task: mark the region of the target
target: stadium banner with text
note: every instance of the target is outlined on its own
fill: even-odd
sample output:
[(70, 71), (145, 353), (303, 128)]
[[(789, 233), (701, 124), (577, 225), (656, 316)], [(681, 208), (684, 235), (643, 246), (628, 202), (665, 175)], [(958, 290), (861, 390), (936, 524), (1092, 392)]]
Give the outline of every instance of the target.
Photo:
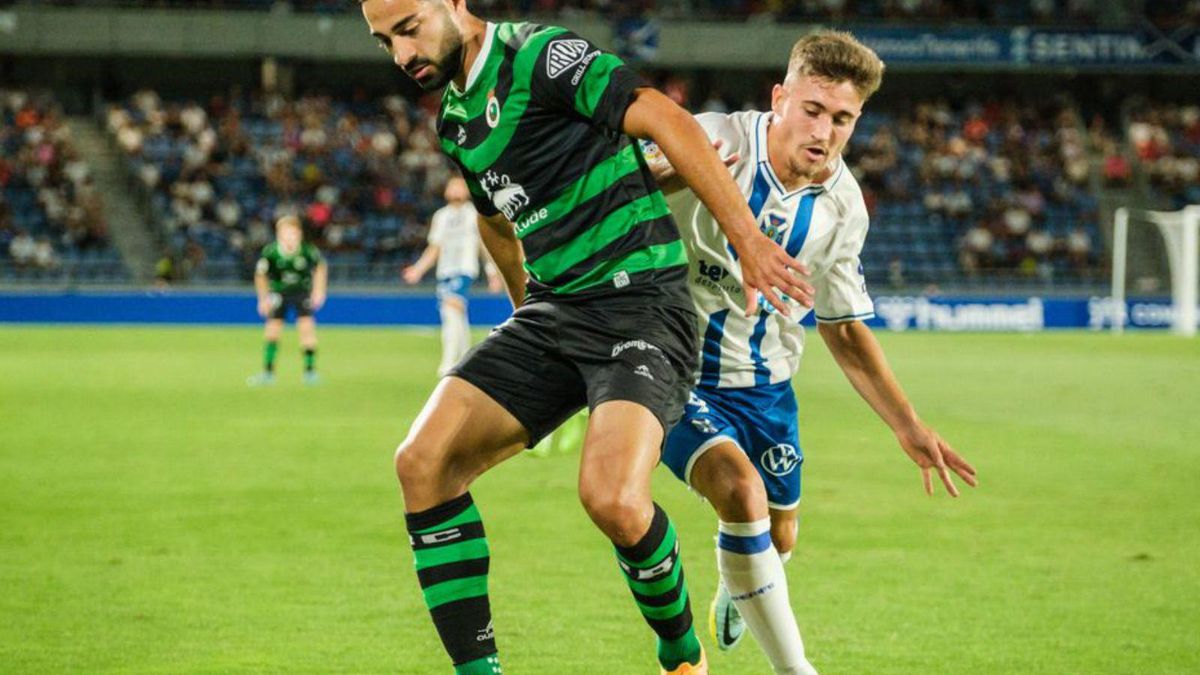
[[(136, 292), (0, 292), (0, 323), (75, 324), (167, 324), (228, 325), (261, 323), (253, 294), (233, 291), (227, 293), (168, 290)], [(1107, 329), (1120, 317), (1120, 305), (1107, 297), (939, 297), (882, 295), (875, 298), (876, 317), (867, 322), (874, 327), (896, 331), (1033, 332), (1051, 329)], [(424, 293), (332, 294), (317, 316), (320, 323), (328, 325), (438, 325), (439, 319), (436, 296)], [(1130, 328), (1162, 329), (1170, 327), (1172, 315), (1170, 300), (1163, 298), (1128, 299), (1123, 310)], [(506, 296), (481, 293), (469, 301), (470, 321), (477, 326), (494, 326), (507, 319), (512, 309)], [(803, 323), (812, 325), (811, 314)]]
[(855, 28), (856, 36), (877, 51), (884, 62), (917, 65), (951, 64), (994, 67), (1101, 67), (1108, 69), (1127, 67), (1200, 67), (1200, 32), (1189, 28), (1168, 35), (1154, 29), (1116, 30), (1078, 30), (1020, 26), (1008, 29), (930, 28)]

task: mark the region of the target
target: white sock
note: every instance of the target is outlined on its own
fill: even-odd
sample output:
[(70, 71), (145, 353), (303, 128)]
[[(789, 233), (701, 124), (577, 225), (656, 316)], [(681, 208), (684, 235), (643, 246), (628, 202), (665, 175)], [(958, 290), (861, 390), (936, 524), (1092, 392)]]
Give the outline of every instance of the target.
[(719, 523), (717, 554), (719, 572), (739, 612), (770, 662), (776, 674), (797, 675), (815, 675), (816, 671), (806, 659), (801, 635), (789, 603), (787, 582), (780, 556), (773, 546), (770, 536), (770, 520), (766, 518), (751, 523)]
[(442, 356), (438, 371), (439, 375), (443, 375), (456, 365), (465, 354), (469, 347), (469, 332), (465, 312), (442, 305), (439, 310), (442, 324), (441, 338), (442, 346)]

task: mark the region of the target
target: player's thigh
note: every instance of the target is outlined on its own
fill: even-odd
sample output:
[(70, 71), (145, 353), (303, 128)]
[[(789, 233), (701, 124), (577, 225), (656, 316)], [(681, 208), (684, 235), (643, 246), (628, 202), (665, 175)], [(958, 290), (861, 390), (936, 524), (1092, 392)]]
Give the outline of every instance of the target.
[(659, 460), (663, 434), (661, 425), (657, 417), (643, 405), (629, 401), (612, 400), (602, 404), (591, 412), (583, 446), (580, 470), (581, 489), (586, 486), (616, 492), (632, 489), (648, 492), (650, 476)]
[(450, 374), (471, 383), (506, 410), (522, 424), (528, 434), (527, 441), (530, 448), (580, 409), (587, 401), (584, 381), (575, 366), (562, 356), (559, 346), (558, 309), (548, 303), (532, 303), (520, 307), (513, 316), (467, 353)]
[(781, 553), (786, 553), (794, 550), (798, 531), (798, 508), (784, 509), (771, 508), (769, 513), (771, 521), (771, 535), (774, 546)]
[(436, 387), (396, 453), (396, 471), (405, 489), (407, 506), (410, 511), (420, 510), (457, 496), (478, 476), (495, 465), (519, 452), (528, 441), (528, 433), (523, 425), (506, 409), (474, 385), (457, 377), (445, 377)]
[(583, 446), (579, 478), (580, 499), (591, 519), (618, 546), (633, 546), (646, 533), (653, 515), (650, 485), (652, 472), (658, 463), (663, 436), (661, 423), (656, 415), (640, 404), (630, 401), (613, 400), (604, 403), (592, 410)]
[(715, 443), (696, 459), (692, 466), (689, 477), (691, 486), (711, 503), (721, 518), (727, 522), (750, 522), (766, 518), (768, 514), (767, 496), (762, 478), (743, 449), (730, 439), (724, 439)]

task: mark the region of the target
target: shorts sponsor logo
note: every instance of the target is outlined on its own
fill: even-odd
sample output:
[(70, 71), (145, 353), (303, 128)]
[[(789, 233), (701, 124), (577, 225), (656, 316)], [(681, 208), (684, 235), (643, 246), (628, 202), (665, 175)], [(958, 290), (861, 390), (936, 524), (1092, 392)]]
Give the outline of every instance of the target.
[(582, 61), (587, 52), (589, 46), (587, 42), (581, 39), (562, 39), (551, 42), (548, 48), (546, 65), (547, 69), (547, 75), (552, 79), (556, 78), (564, 72)]
[(690, 420), (691, 423), (698, 431), (707, 435), (714, 435), (718, 433), (718, 428), (714, 425), (712, 421), (706, 418), (697, 418)]
[(788, 444), (780, 444), (770, 448), (764, 452), (760, 458), (760, 462), (764, 470), (773, 476), (781, 477), (790, 474), (800, 462), (800, 457), (795, 447)]
[(649, 379), (654, 381), (655, 378), (646, 365), (638, 365), (634, 370), (635, 374)]
[(656, 346), (643, 340), (633, 340), (620, 343), (614, 346), (612, 350), (611, 357), (615, 358), (628, 349), (636, 349), (640, 351), (648, 351), (661, 352), (661, 350)]
[(613, 283), (616, 288), (624, 288), (630, 284), (630, 277), (626, 271), (622, 270), (617, 273), (613, 278)]

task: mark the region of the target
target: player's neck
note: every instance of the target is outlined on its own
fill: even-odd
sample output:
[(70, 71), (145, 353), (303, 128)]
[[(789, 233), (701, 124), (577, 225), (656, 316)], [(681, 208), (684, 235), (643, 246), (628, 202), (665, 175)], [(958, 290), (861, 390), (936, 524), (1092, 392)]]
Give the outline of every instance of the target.
[(463, 62), (459, 71), (452, 81), (459, 91), (465, 91), (467, 79), (476, 61), (481, 55), (482, 49), (487, 33), (487, 26), (486, 22), (468, 13), (464, 18), (462, 23), (463, 35)]

